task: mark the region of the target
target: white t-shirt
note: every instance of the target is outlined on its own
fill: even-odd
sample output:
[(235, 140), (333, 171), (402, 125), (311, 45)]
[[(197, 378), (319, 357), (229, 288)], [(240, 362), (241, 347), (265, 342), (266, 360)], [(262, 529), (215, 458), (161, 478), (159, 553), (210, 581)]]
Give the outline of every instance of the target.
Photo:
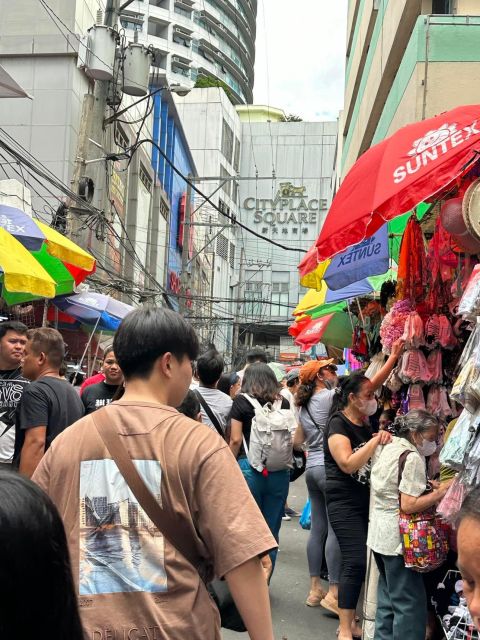
[(295, 397), (288, 387), (283, 387), (280, 393), (280, 394), (289, 401), (290, 407), (290, 408), (293, 412), (295, 416), (297, 423), (299, 422), (299, 408), (296, 406), (295, 401)]

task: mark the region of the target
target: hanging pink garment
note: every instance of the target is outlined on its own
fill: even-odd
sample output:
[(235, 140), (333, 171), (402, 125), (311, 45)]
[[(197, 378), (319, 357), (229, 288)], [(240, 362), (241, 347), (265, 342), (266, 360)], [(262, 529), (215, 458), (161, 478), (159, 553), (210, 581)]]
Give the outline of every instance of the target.
[(439, 327), (440, 325), (438, 342), (443, 348), (450, 349), (455, 347), (457, 343), (457, 340), (453, 332), (453, 329), (449, 320), (445, 315), (439, 316)]
[(440, 322), (438, 314), (432, 314), (427, 320), (425, 324), (425, 342), (426, 346), (430, 349), (434, 349), (438, 346), (440, 330)]
[(430, 382), (430, 374), (424, 354), (419, 349), (412, 349), (404, 352), (399, 373), (400, 379), (406, 384), (412, 383), (413, 384), (421, 382), (426, 383)]
[(426, 409), (431, 413), (442, 419), (445, 419), (453, 414), (448, 400), (448, 396), (445, 387), (437, 385), (432, 385), (429, 390), (427, 397)]
[(413, 311), (408, 316), (405, 323), (405, 329), (402, 337), (405, 341), (405, 349), (416, 349), (421, 346), (423, 346), (425, 342), (423, 321), (417, 312)]
[(425, 400), (422, 385), (418, 384), (412, 384), (409, 388), (408, 394), (409, 410), (418, 409), (425, 409)]
[(440, 384), (443, 380), (442, 354), (440, 349), (436, 349), (428, 355), (427, 361), (427, 365), (430, 377), (430, 383), (436, 384)]

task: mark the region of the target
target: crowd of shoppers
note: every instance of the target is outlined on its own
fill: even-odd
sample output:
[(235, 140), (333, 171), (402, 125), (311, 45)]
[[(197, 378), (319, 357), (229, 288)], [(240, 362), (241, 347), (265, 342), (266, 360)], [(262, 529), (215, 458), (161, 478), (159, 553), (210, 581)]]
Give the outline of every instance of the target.
[[(356, 612), (366, 569), (367, 549), (372, 550), (379, 574), (375, 639), (380, 640), (424, 640), (426, 625), (426, 599), (423, 575), (405, 567), (398, 524), (398, 508), (405, 514), (426, 512), (442, 499), (453, 479), (429, 485), (426, 461), (435, 451), (440, 438), (440, 422), (424, 409), (401, 416), (379, 411), (375, 392), (387, 379), (404, 345), (399, 340), (385, 364), (371, 380), (359, 372), (339, 380), (334, 360), (323, 358), (285, 372), (267, 365), (265, 351), (253, 349), (242, 371), (225, 373), (223, 357), (213, 347), (200, 355), (195, 331), (176, 313), (163, 309), (134, 310), (121, 324), (112, 347), (105, 350), (101, 377), (87, 383), (80, 396), (61, 374), (66, 349), (60, 333), (53, 329), (28, 330), (22, 323), (0, 322), (0, 464), (0, 535), (3, 553), (1, 637), (16, 637), (14, 631), (23, 623), (26, 637), (41, 637), (48, 628), (49, 638), (129, 638), (133, 629), (138, 637), (174, 640), (187, 637), (220, 640), (220, 615), (205, 586), (215, 576), (224, 578), (251, 639), (273, 640), (268, 590), (277, 555), (280, 530), (290, 483), (290, 462), (294, 446), (307, 454), (305, 478), (311, 503), (311, 529), (306, 547), (311, 586), (305, 604), (323, 608), (340, 618), (339, 640), (351, 640), (362, 635)], [(459, 564), (463, 575), (463, 591), (475, 623), (480, 630), (480, 490), (472, 491), (460, 514), (458, 537)], [(157, 530), (125, 474), (121, 456), (133, 461), (139, 483), (161, 506), (165, 529)], [(31, 588), (54, 599), (49, 607), (41, 594), (23, 621), (19, 576), (24, 576)], [(371, 431), (368, 417), (380, 413), (378, 434)], [(323, 589), (321, 579), (324, 558), (328, 569), (328, 592)], [(196, 362), (197, 384), (192, 384), (192, 361)], [(108, 418), (110, 437), (100, 426)]]

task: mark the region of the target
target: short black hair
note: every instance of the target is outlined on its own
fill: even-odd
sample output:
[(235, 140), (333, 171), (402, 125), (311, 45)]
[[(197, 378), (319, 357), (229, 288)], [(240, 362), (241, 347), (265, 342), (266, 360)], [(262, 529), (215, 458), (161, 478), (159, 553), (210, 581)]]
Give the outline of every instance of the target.
[(117, 360), (126, 380), (133, 378), (147, 378), (150, 374), (157, 359), (168, 352), (172, 353), (179, 361), (186, 356), (193, 361), (198, 355), (199, 344), (197, 336), (192, 326), (179, 314), (171, 310), (159, 307), (142, 307), (131, 312), (122, 321), (114, 337), (113, 347)]
[[(26, 638), (47, 637), (51, 640), (82, 640), (84, 636), (78, 610), (66, 536), (61, 518), (51, 499), (33, 482), (21, 475), (10, 470), (0, 470), (0, 541), (1, 583), (0, 591), (2, 606), (1, 636), (6, 639), (20, 636)], [(26, 616), (23, 601), (26, 583), (34, 589), (35, 597), (29, 607), (30, 616)]]
[(197, 372), (199, 380), (204, 384), (209, 385), (215, 384), (221, 377), (224, 367), (224, 360), (220, 353), (214, 349), (211, 349), (200, 356), (197, 361)]
[(267, 355), (264, 349), (256, 347), (250, 350), (247, 354), (247, 363), (249, 364), (258, 363), (256, 362), (266, 363), (268, 362)]
[(471, 518), (479, 522), (480, 522), (480, 486), (476, 486), (467, 496), (463, 503), (461, 508), (457, 517), (456, 526), (457, 530), (462, 520), (466, 518)]
[(235, 372), (231, 372), (222, 375), (219, 380), (217, 384), (217, 389), (228, 395), (230, 394), (230, 388), (234, 385), (240, 380), (240, 376)]
[(115, 356), (115, 351), (113, 347), (113, 345), (108, 345), (103, 351), (103, 359), (106, 359), (109, 353), (113, 352)]
[[(62, 336), (58, 330), (51, 328), (44, 327), (27, 330), (27, 335), (30, 345), (31, 350), (38, 355), (43, 352), (52, 366), (60, 370), (64, 363), (65, 353), (65, 344)], [(66, 374), (66, 365), (65, 372)]]
[(198, 415), (201, 410), (200, 402), (195, 392), (190, 389), (179, 407), (178, 405), (177, 410), (181, 413), (190, 418), (196, 420)]
[(27, 326), (21, 322), (17, 321), (5, 321), (0, 323), (0, 340), (5, 336), (8, 331), (14, 332), (20, 335), (26, 335), (28, 330)]

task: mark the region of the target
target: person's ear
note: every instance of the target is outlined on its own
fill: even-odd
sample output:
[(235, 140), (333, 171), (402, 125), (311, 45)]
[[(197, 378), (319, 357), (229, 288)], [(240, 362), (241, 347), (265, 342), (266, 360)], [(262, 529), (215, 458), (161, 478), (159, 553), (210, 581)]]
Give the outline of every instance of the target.
[(38, 362), (39, 365), (42, 366), (46, 363), (47, 359), (47, 357), (45, 353), (43, 352), (39, 352), (41, 353), (37, 356)]
[(167, 352), (160, 357), (157, 361), (160, 373), (165, 377), (170, 378), (172, 375), (172, 371), (173, 357), (171, 352)]

